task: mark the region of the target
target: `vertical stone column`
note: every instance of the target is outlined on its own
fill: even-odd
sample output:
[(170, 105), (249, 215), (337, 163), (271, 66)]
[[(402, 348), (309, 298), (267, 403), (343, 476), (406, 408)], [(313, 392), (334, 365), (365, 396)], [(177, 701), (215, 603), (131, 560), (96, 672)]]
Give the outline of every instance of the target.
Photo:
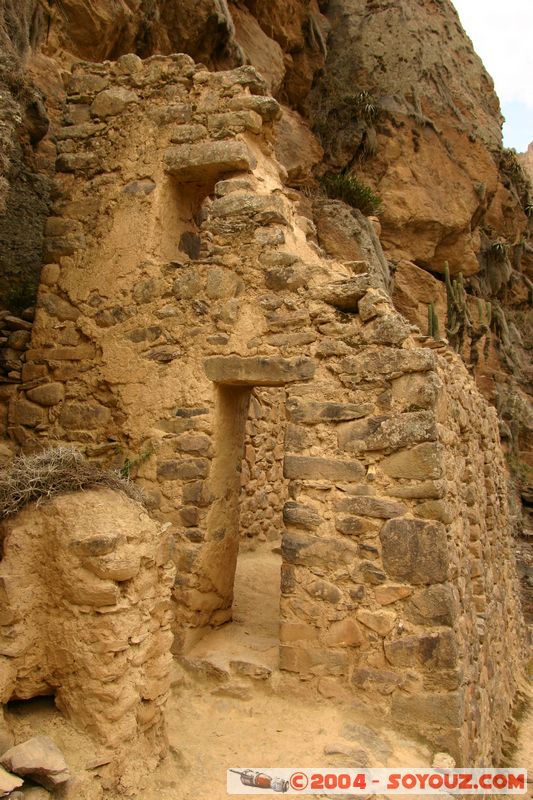
[(190, 483), (191, 491), (187, 492), (187, 484), (183, 490), (182, 502), (190, 501), (186, 513), (194, 513), (199, 508), (203, 509), (203, 521), (196, 541), (190, 542), (186, 550), (181, 546), (177, 567), (179, 575), (174, 595), (178, 608), (175, 624), (175, 651), (180, 652), (203, 635), (210, 626), (214, 627), (230, 620), (232, 615), (233, 587), (239, 544), (239, 509), (241, 468), (250, 391), (248, 387), (218, 386), (216, 390), (213, 449), (213, 457), (208, 480)]

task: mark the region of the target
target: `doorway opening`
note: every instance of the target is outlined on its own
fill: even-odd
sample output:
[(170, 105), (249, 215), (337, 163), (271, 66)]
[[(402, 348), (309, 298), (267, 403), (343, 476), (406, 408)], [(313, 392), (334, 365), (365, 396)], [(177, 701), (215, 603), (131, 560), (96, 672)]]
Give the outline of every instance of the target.
[(278, 667), (279, 649), (281, 558), (281, 537), (283, 529), (283, 508), (287, 495), (287, 483), (283, 476), (283, 463), (285, 424), (285, 390), (281, 387), (249, 387), (221, 386), (217, 419), (221, 432), (213, 472), (213, 485), (216, 497), (211, 510), (211, 535), (219, 538), (211, 544), (213, 555), (205, 561), (225, 601), (213, 616), (212, 626), (187, 654), (188, 658), (206, 660), (225, 671), (264, 679)]

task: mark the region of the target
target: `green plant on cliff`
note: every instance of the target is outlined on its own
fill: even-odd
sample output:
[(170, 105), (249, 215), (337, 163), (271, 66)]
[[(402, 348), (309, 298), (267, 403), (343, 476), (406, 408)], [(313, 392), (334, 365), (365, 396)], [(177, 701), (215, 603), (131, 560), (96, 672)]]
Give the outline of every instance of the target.
[(315, 123), (320, 121), (324, 123), (328, 121), (360, 122), (373, 123), (381, 116), (382, 110), (378, 100), (369, 90), (347, 91), (347, 84), (334, 76), (327, 74), (322, 77), (321, 87), (322, 91), (320, 100), (316, 99)]
[(125, 479), (129, 479), (139, 466), (153, 454), (153, 450), (147, 450), (134, 457), (126, 456), (119, 471), (120, 476)]
[(508, 181), (514, 189), (526, 214), (528, 205), (532, 205), (533, 189), (530, 179), (519, 160), (517, 152), (512, 148), (501, 148), (499, 164), (501, 173)]
[(462, 351), (467, 338), (470, 339), (469, 365), (474, 369), (479, 360), (479, 352), (478, 345), (485, 336), (484, 351), (485, 358), (487, 357), (490, 344), (490, 326), (492, 318), (492, 307), (490, 302), (483, 304), (482, 300), (478, 298), (478, 321), (474, 323), (469, 312), (463, 274), (459, 273), (457, 278), (451, 279), (448, 262), (445, 262), (444, 272), (447, 295), (447, 308), (446, 331), (451, 346), (458, 352)]
[(495, 344), (498, 350), (500, 357), (509, 371), (514, 372), (520, 368), (520, 359), (519, 352), (513, 340), (507, 319), (506, 313), (498, 301), (494, 301), (492, 309), (492, 328), (495, 338)]
[(381, 213), (382, 200), (370, 187), (359, 181), (356, 177), (342, 173), (328, 173), (319, 180), (327, 196), (332, 199), (338, 199), (359, 210), (366, 215), (375, 215)]
[(489, 255), (497, 262), (501, 262), (505, 260), (508, 250), (508, 243), (502, 240), (498, 240), (490, 244), (488, 251)]
[(378, 98), (369, 91), (350, 86), (350, 83), (326, 70), (316, 82), (310, 95), (309, 101), (311, 110), (310, 114), (313, 130), (321, 141), (326, 157), (334, 163), (346, 163), (353, 157), (355, 161), (372, 157), (377, 152), (378, 140), (376, 126), (385, 113)]
[(380, 109), (377, 101), (371, 93), (365, 90), (357, 93), (354, 98), (353, 104), (355, 113), (357, 117), (363, 119), (367, 122), (372, 123), (378, 118)]
[(447, 298), (446, 334), (451, 345), (457, 352), (461, 351), (466, 336), (469, 319), (463, 276), (461, 272), (456, 279), (451, 280), (448, 262), (445, 262), (444, 269)]
[(483, 353), (486, 360), (488, 358), (490, 345), (490, 327), (492, 316), (492, 307), (490, 301), (483, 304), (482, 300), (478, 298), (478, 321), (477, 325), (472, 325), (470, 331), (470, 363), (474, 369), (479, 360), (479, 355), (478, 344), (483, 337), (485, 338)]
[(440, 340), (439, 327), (439, 323), (438, 316), (436, 312), (434, 304), (430, 303), (428, 306), (428, 336), (432, 337), (436, 340)]
[(502, 148), (500, 156), (500, 165), (503, 171), (505, 171), (508, 175), (519, 179), (523, 170), (518, 160), (517, 151), (513, 148)]
[(474, 189), (479, 199), (482, 201), (485, 199), (486, 195), (486, 184), (483, 182), (476, 182), (474, 186)]
[(314, 14), (309, 13), (307, 20), (303, 24), (303, 30), (306, 42), (306, 43), (311, 49), (318, 50), (323, 53), (324, 59), (327, 55), (327, 48), (324, 36)]

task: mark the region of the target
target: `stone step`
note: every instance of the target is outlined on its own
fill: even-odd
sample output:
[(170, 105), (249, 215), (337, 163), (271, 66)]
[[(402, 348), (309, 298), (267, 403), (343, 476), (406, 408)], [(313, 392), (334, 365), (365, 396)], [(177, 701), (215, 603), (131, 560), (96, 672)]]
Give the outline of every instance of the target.
[(190, 656), (182, 656), (178, 661), (188, 673), (192, 674), (196, 677), (224, 682), (230, 679), (229, 665), (222, 660), (218, 655), (196, 657)]
[(262, 659), (260, 655), (251, 656), (242, 649), (236, 658), (235, 653), (227, 652), (206, 653), (202, 655), (196, 655), (192, 652), (187, 656), (181, 657), (180, 662), (186, 671), (199, 677), (214, 680), (220, 683), (228, 684), (235, 679), (248, 678), (254, 680), (265, 681), (270, 678), (275, 668), (272, 663), (268, 663), (269, 659)]

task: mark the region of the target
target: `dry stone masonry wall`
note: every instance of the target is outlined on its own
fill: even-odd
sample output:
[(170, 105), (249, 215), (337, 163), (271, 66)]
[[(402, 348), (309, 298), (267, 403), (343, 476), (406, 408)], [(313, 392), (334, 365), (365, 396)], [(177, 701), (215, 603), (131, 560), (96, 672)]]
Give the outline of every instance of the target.
[(169, 597), (174, 573), (168, 540), (138, 502), (107, 488), (60, 496), (39, 506), (30, 506), (2, 524), (2, 559), (0, 563), (0, 590), (2, 598), (2, 614), (0, 634), (0, 701), (23, 700), (42, 695), (54, 695), (56, 704), (74, 724), (90, 733), (109, 753), (108, 781), (121, 783), (123, 788), (136, 785), (137, 773), (156, 764), (166, 747), (164, 709), (170, 688), (171, 642)]
[(260, 541), (279, 541), (283, 530), (283, 507), (287, 497), (287, 489), (283, 474), (284, 441), (286, 425), (285, 412), (285, 395), (283, 389), (263, 389), (253, 391), (250, 401), (241, 477), (240, 517), (241, 547), (254, 546)]
[[(208, 629), (231, 619), (234, 574), (239, 545), (239, 505), (254, 532), (262, 487), (245, 448), (264, 435), (255, 457), (264, 462), (273, 442), (269, 493), (280, 496), (278, 411), (256, 419), (257, 390), (275, 390), (285, 403), (284, 475), (289, 491), (283, 510), (280, 668), (330, 698), (359, 694), (463, 763), (480, 763), (500, 755), (503, 731), (521, 675), (522, 638), (510, 548), (504, 472), (495, 417), (475, 389), (467, 372), (443, 347), (435, 351), (392, 306), (386, 290), (386, 264), (371, 222), (337, 202), (328, 202), (321, 222), (349, 215), (350, 243), (334, 237), (330, 253), (319, 247), (310, 200), (284, 185), (285, 172), (272, 155), (271, 126), (280, 109), (252, 67), (212, 74), (182, 55), (146, 59), (126, 55), (113, 64), (74, 66), (64, 127), (59, 134), (58, 183), (35, 322), (19, 395), (10, 410), (10, 435), (27, 449), (54, 438), (77, 443), (91, 457), (131, 465), (149, 496), (154, 514), (171, 525), (175, 536), (174, 651), (180, 655)], [(243, 498), (248, 471), (258, 490)], [(499, 708), (490, 702), (497, 683)]]
[(10, 402), (16, 393), (16, 386), (21, 383), (22, 375), (22, 368), (24, 364), (26, 351), (30, 345), (32, 325), (34, 310), (29, 307), (20, 318), (7, 310), (0, 310), (0, 435), (4, 441), (0, 442), (0, 461), (7, 461), (12, 457), (13, 451), (11, 444), (7, 440), (8, 418)]

